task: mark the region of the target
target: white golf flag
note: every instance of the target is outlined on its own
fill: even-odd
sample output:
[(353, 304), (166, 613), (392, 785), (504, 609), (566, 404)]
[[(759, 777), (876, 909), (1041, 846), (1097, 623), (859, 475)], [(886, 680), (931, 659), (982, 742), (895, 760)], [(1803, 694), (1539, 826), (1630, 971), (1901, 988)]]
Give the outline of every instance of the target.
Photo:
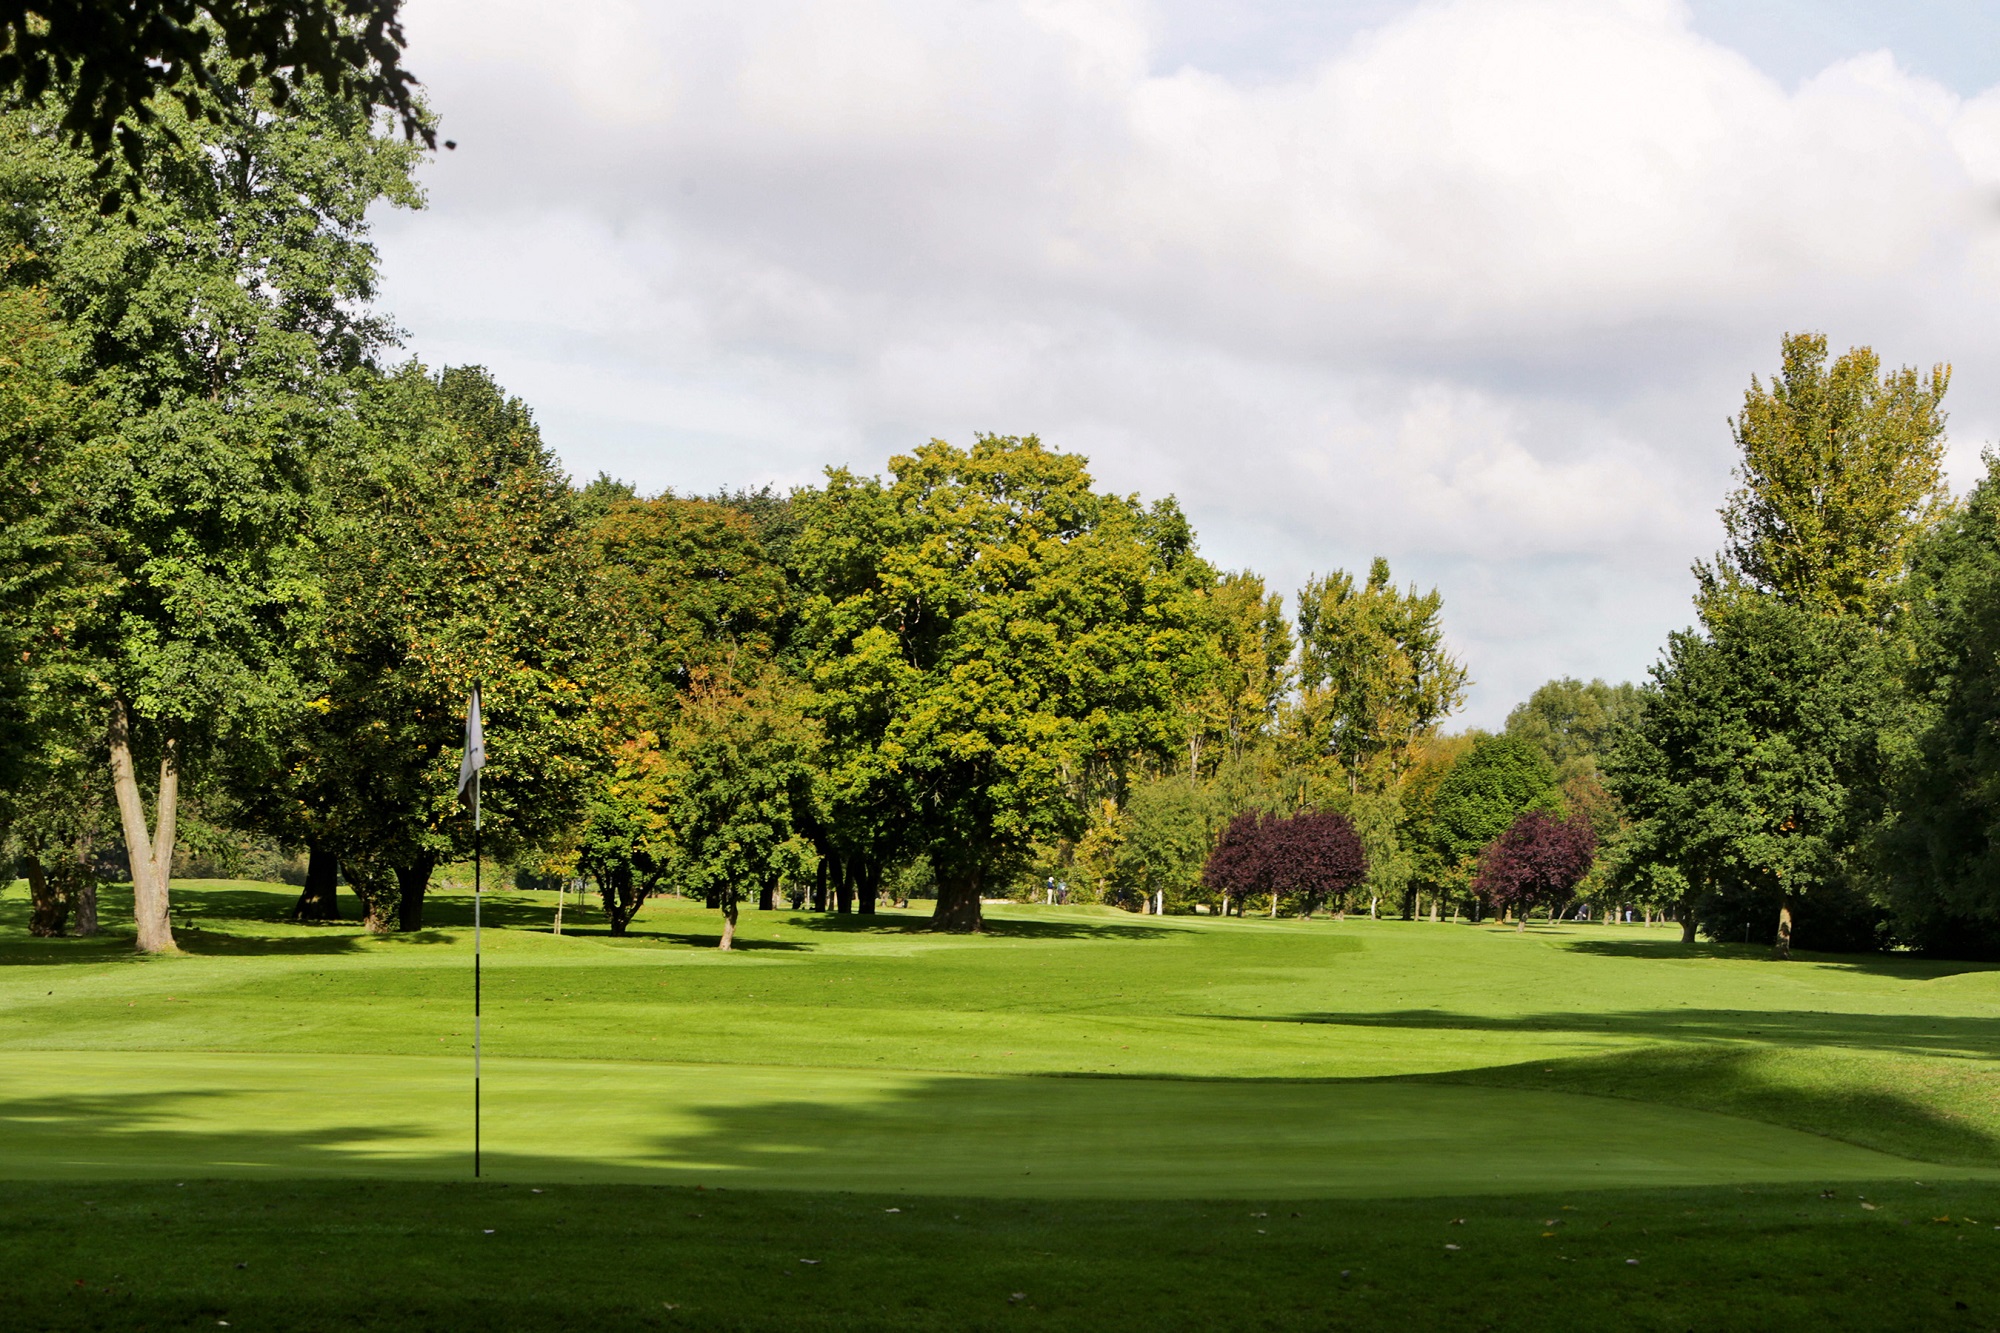
[(486, 760), (483, 738), (479, 689), (475, 686), (469, 697), (465, 726), (465, 738), (464, 751), (458, 778), (458, 795), (463, 795), (467, 785), (478, 771), (484, 767)]

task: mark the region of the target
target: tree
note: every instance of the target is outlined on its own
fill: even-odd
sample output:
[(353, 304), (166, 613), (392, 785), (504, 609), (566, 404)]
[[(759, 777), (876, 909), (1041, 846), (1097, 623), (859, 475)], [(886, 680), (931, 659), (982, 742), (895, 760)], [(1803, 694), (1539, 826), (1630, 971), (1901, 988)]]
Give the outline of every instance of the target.
[(1909, 661), (1904, 670), (1902, 723), (1889, 736), (1894, 753), (1887, 817), (1875, 855), (1901, 937), (1924, 952), (1963, 957), (2000, 957), (2000, 456), (1988, 454), (1986, 475), (1935, 530), (1920, 537), (1913, 550)]
[(1274, 900), (1273, 915), (1279, 902), (1288, 900), (1301, 917), (1308, 917), (1331, 898), (1361, 882), (1368, 871), (1362, 843), (1350, 819), (1334, 812), (1303, 812), (1288, 819), (1266, 824), (1260, 831), (1260, 845), (1272, 865), (1266, 877)]
[(385, 107), (401, 120), (405, 134), (435, 148), (434, 134), (401, 58), (405, 41), (399, 18), (400, 0), (34, 0), (0, 8), (0, 99), (34, 104), (52, 97), (60, 107), (59, 128), (100, 160), (94, 179), (110, 177), (114, 142), (129, 171), (124, 188), (134, 188), (156, 136), (164, 131), (176, 147), (181, 141), (159, 110), (161, 99), (174, 99), (188, 120), (246, 119), (239, 91), (256, 87), (272, 106), (285, 107), (299, 94), (320, 95), (358, 107), (366, 118)]
[(787, 591), (783, 570), (766, 558), (748, 515), (716, 503), (663, 496), (653, 500), (626, 499), (613, 502), (591, 530), (607, 633), (623, 638), (612, 649), (653, 712), (650, 721), (664, 726), (696, 675), (724, 670), (752, 675), (772, 653), (779, 621), (786, 609)]
[(811, 800), (817, 738), (792, 693), (775, 675), (743, 687), (728, 678), (697, 680), (683, 709), (670, 750), (664, 807), (672, 845), (671, 873), (683, 892), (720, 908), (725, 922), (718, 948), (731, 950), (744, 886), (775, 891), (780, 880), (803, 881), (816, 871), (818, 855), (799, 831), (799, 813)]
[(1269, 728), (1291, 683), (1293, 638), (1283, 614), (1282, 597), (1266, 593), (1263, 578), (1246, 571), (1224, 575), (1203, 597), (1204, 621), (1213, 642), (1213, 656), (1185, 701), (1195, 717), (1189, 729), (1188, 771), (1192, 778), (1201, 776), (1204, 745), (1211, 736), (1222, 741), (1231, 757), (1240, 758), (1246, 747)]
[(1853, 618), (1829, 616), (1762, 597), (1745, 599), (1706, 636), (1690, 630), (1670, 636), (1639, 721), (1620, 741), (1609, 764), (1613, 788), (1642, 827), (1643, 841), (1704, 896), (1705, 928), (1715, 935), (1718, 915), (1750, 910), (1776, 922), (1775, 947), (1788, 957), (1802, 903), (1815, 902), (1822, 920), (1805, 937), (1823, 948), (1866, 943), (1872, 927), (1845, 882), (1852, 850), (1872, 813), (1882, 777), (1881, 736), (1896, 704), (1879, 637)]
[(1742, 593), (1761, 593), (1822, 614), (1856, 616), (1871, 624), (1882, 624), (1892, 612), (1910, 541), (1946, 498), (1941, 473), (1945, 417), (1939, 408), (1949, 382), (1949, 366), (1938, 365), (1923, 379), (1912, 366), (1884, 375), (1874, 351), (1856, 347), (1827, 365), (1827, 339), (1818, 333), (1786, 336), (1781, 370), (1768, 388), (1755, 377), (1731, 429), (1743, 457), (1737, 475), (1742, 484), (1721, 511), (1728, 542), (1714, 564), (1696, 565), (1704, 620), (1712, 624)]
[(1345, 572), (1310, 581), (1299, 594), (1300, 692), (1296, 724), (1308, 752), (1335, 762), (1353, 792), (1367, 784), (1378, 788), (1390, 784), (1408, 766), (1412, 746), (1432, 734), (1463, 703), (1468, 671), (1445, 650), (1440, 619), (1442, 600), (1437, 590), (1395, 589), (1387, 560), (1376, 558), (1363, 585)]
[(1411, 827), (1417, 877), (1435, 892), (1453, 894), (1469, 889), (1478, 855), (1526, 810), (1558, 811), (1562, 801), (1554, 767), (1538, 748), (1514, 736), (1476, 735), (1469, 748), (1438, 777), (1421, 822)]
[(1160, 894), (1169, 909), (1184, 904), (1200, 888), (1203, 867), (1220, 829), (1220, 803), (1202, 784), (1178, 773), (1138, 784), (1126, 802), (1124, 836), (1118, 854), (1123, 879), (1145, 896)]
[(1203, 882), (1227, 900), (1234, 896), (1240, 908), (1252, 897), (1269, 896), (1271, 916), (1276, 917), (1281, 903), (1289, 901), (1300, 916), (1309, 916), (1330, 898), (1360, 883), (1368, 870), (1361, 842), (1350, 820), (1338, 813), (1306, 811), (1288, 818), (1245, 812), (1232, 819), (1203, 869)]
[(1037, 439), (983, 436), (967, 451), (936, 441), (893, 461), (890, 485), (834, 469), (825, 490), (812, 496), (792, 554), (805, 582), (800, 634), (814, 695), (811, 709), (825, 730), (834, 797), (901, 830), (929, 857), (939, 880), (934, 926), (959, 932), (981, 928), (980, 893), (1007, 884), (1037, 843), (1075, 832), (1082, 820), (1081, 784), (1093, 767), (1113, 774), (1135, 754), (1167, 755), (1179, 746), (1174, 690), (1184, 660), (1200, 651), (1198, 594), (1213, 580), (1177, 507), (1095, 493), (1080, 457), (1047, 450)]
[(1232, 897), (1239, 911), (1252, 895), (1270, 891), (1263, 877), (1269, 866), (1258, 851), (1261, 828), (1271, 817), (1247, 810), (1231, 818), (1203, 866), (1202, 884), (1220, 897), (1223, 915), (1228, 915)]
[(666, 884), (672, 855), (667, 817), (667, 762), (654, 733), (646, 732), (619, 742), (613, 749), (611, 769), (590, 791), (578, 836), (578, 871), (596, 881), (612, 936), (624, 936), (641, 905)]
[(1546, 906), (1552, 913), (1569, 900), (1594, 863), (1598, 838), (1587, 816), (1578, 813), (1565, 821), (1543, 810), (1528, 810), (1517, 816), (1508, 829), (1481, 852), (1472, 889), (1501, 915), (1511, 909), (1516, 914), (1517, 931), (1524, 929), (1527, 912), (1535, 906)]
[[(77, 688), (94, 695), (108, 736), (114, 790), (131, 862), (140, 949), (169, 951), (168, 883), (183, 774), (199, 778), (215, 753), (264, 729), (298, 698), (287, 646), (312, 585), (306, 501), (310, 458), (332, 433), (353, 377), (389, 339), (388, 325), (365, 310), (376, 276), (365, 214), (379, 200), (415, 205), (414, 149), (375, 137), (365, 106), (304, 91), (280, 107), (265, 92), (231, 90), (213, 122), (173, 100), (157, 106), (140, 191), (123, 218), (98, 211), (90, 158), (63, 146), (55, 114), (42, 103), (0, 117), (1, 242), (24, 257), (7, 272), (12, 284), (46, 290), (52, 314), (72, 331), (78, 351), (68, 376), (97, 407), (90, 434), (77, 445), (75, 521), (106, 570), (109, 587), (76, 630)], [(141, 765), (157, 766), (157, 782), (142, 782)]]
[(102, 589), (93, 583), (72, 507), (75, 444), (88, 427), (89, 402), (68, 380), (76, 344), (54, 317), (45, 291), (0, 289), (0, 835), (8, 824), (10, 799), (24, 789), (36, 749), (35, 696), (50, 687), (49, 672), (62, 670), (79, 615)]
[(297, 775), (300, 831), (331, 844), (381, 930), (394, 910), (404, 930), (420, 929), (425, 895), (434, 867), (471, 850), (471, 819), (457, 792), (458, 747), (467, 695), (480, 685), (489, 759), (481, 783), (485, 848), (502, 858), (563, 833), (580, 812), (603, 753), (593, 702), (593, 650), (600, 639), (591, 554), (566, 480), (523, 403), (504, 394), (483, 369), (461, 366), (433, 374), (414, 361), (372, 386), (358, 409), (362, 442), (324, 484), (338, 491), (337, 518), (319, 538), (323, 614), (313, 625), (324, 655), (309, 704), (295, 716), (288, 767)]
[(1642, 708), (1639, 688), (1628, 682), (1613, 686), (1598, 678), (1586, 683), (1566, 676), (1545, 683), (1507, 715), (1505, 733), (1531, 742), (1547, 756), (1562, 781), (1594, 777), (1600, 769), (1600, 758), (1620, 729), (1630, 725)]

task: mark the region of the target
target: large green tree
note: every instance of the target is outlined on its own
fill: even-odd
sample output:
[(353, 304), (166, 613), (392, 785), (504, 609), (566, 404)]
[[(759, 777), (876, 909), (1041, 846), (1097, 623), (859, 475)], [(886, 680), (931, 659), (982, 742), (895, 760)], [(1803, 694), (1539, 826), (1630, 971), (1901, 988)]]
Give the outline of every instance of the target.
[(80, 442), (73, 511), (111, 581), (77, 635), (108, 737), (113, 783), (131, 862), (140, 948), (169, 951), (168, 881), (183, 774), (199, 778), (218, 749), (260, 731), (296, 697), (291, 621), (311, 600), (309, 460), (334, 431), (356, 376), (390, 337), (387, 324), (367, 311), (377, 272), (366, 212), (379, 200), (415, 205), (414, 149), (376, 134), (365, 106), (306, 89), (279, 106), (264, 90), (195, 91), (196, 111), (223, 97), (213, 121), (173, 98), (157, 103), (138, 194), (121, 216), (99, 212), (91, 157), (65, 143), (59, 106), (42, 102), (0, 117), (0, 241), (20, 258), (7, 270), (10, 285), (39, 287), (77, 342), (73, 379), (95, 406), (89, 436)]
[(1221, 758), (1238, 759), (1268, 732), (1292, 683), (1294, 641), (1280, 595), (1266, 592), (1263, 578), (1244, 570), (1223, 575), (1203, 597), (1204, 621), (1213, 646), (1207, 660), (1198, 663), (1193, 681), (1182, 692), (1189, 713), (1188, 772), (1196, 779), (1204, 772), (1204, 753), (1211, 739), (1222, 745)]
[(394, 914), (406, 931), (421, 927), (425, 891), (436, 865), (469, 853), (473, 830), (455, 781), (466, 700), (475, 683), (482, 690), (488, 761), (481, 783), (485, 848), (501, 856), (556, 838), (572, 825), (602, 759), (593, 694), (595, 650), (600, 638), (591, 553), (571, 489), (525, 407), (473, 366), (432, 373), (414, 362), (370, 387), (357, 409), (358, 444), (324, 478), (331, 513), (318, 537), (321, 607), (311, 626), (319, 647), (313, 688), (288, 737), (298, 832), (335, 850), (379, 928)]
[(1880, 637), (1854, 618), (1825, 615), (1765, 597), (1744, 600), (1709, 633), (1675, 633), (1656, 667), (1639, 722), (1624, 733), (1608, 764), (1614, 787), (1640, 826), (1639, 837), (1705, 901), (1684, 904), (1684, 913), (1706, 912), (1705, 928), (1738, 921), (1747, 909), (1775, 922), (1775, 946), (1787, 954), (1802, 922), (1804, 942), (1826, 948), (1866, 944), (1866, 916), (1848, 888), (1854, 849), (1879, 793), (1884, 758), (1881, 741), (1896, 703)]
[(1891, 735), (1894, 774), (1879, 861), (1900, 936), (1925, 951), (1961, 956), (2000, 957), (2000, 457), (1988, 455), (1986, 476), (1936, 529), (1919, 540), (1913, 552), (1911, 643), (1901, 724)]
[(1796, 334), (1783, 339), (1783, 368), (1768, 386), (1755, 377), (1731, 429), (1741, 455), (1739, 486), (1721, 510), (1727, 541), (1715, 563), (1696, 565), (1704, 618), (1712, 622), (1745, 593), (1770, 595), (1792, 605), (1881, 624), (1893, 611), (1910, 541), (1946, 498), (1941, 473), (1945, 420), (1941, 407), (1951, 372), (1942, 364), (1923, 377), (1911, 366), (1884, 375), (1879, 358), (1869, 347), (1854, 348), (1829, 362), (1827, 340), (1821, 334)]
[(1202, 650), (1200, 594), (1214, 581), (1178, 508), (1094, 492), (1082, 458), (1046, 449), (1037, 439), (985, 436), (967, 450), (936, 441), (892, 461), (889, 483), (835, 469), (810, 503), (792, 555), (805, 580), (800, 630), (830, 757), (829, 778), (839, 799), (874, 808), (906, 830), (913, 849), (927, 852), (939, 880), (935, 926), (959, 932), (981, 928), (981, 893), (1005, 888), (1037, 842), (1075, 833), (1081, 824), (1086, 780), (1094, 771), (1116, 775), (1135, 754), (1172, 755), (1182, 740), (1175, 692), (1189, 658)]

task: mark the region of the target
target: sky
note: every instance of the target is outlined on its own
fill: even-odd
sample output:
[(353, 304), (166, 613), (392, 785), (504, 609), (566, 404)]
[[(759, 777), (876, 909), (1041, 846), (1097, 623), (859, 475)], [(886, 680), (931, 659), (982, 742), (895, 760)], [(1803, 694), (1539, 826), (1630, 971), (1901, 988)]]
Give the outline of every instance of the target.
[(1547, 678), (1642, 679), (1668, 632), (1692, 621), (1690, 563), (1714, 551), (1735, 456), (1727, 421), (1792, 330), (1874, 347), (1890, 365), (1952, 363), (1949, 475), (1963, 490), (2000, 428), (2000, 6), (1915, 0), (1328, 0), (838, 0), (569, 0), (406, 0), (409, 57), (454, 149), (426, 166), (427, 209), (377, 215), (385, 305), (427, 364), (482, 363), (534, 409), (545, 438), (579, 480), (603, 470), (653, 492), (813, 483), (832, 464), (872, 473), (923, 440), (1024, 433), (1087, 456), (1102, 487), (1181, 501), (1217, 566), (1254, 569), (1287, 598), (1309, 577), (1387, 557), (1397, 580), (1442, 590), (1447, 637), (1475, 681), (1461, 723), (1491, 727)]

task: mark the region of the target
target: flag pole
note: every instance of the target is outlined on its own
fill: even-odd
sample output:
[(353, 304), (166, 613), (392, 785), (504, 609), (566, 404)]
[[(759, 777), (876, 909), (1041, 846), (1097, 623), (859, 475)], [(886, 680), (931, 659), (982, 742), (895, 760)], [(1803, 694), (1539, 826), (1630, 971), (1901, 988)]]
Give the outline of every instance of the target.
[(475, 1180), (481, 1175), (480, 1096), (481, 1082), (481, 863), (480, 834), (481, 825), (480, 806), (480, 774), (475, 770), (473, 777), (473, 808), (475, 828), (475, 1019), (474, 1033), (475, 1039), (474, 1137), (475, 1141), (474, 1168)]
[(458, 797), (463, 798), (468, 781), (471, 786), (474, 827), (474, 1100), (473, 1115), (475, 1180), (481, 1175), (481, 1057), (482, 861), (480, 839), (482, 822), (480, 804), (481, 772), (485, 764), (480, 688), (475, 682), (468, 698), (465, 729), (465, 748), (458, 779)]

